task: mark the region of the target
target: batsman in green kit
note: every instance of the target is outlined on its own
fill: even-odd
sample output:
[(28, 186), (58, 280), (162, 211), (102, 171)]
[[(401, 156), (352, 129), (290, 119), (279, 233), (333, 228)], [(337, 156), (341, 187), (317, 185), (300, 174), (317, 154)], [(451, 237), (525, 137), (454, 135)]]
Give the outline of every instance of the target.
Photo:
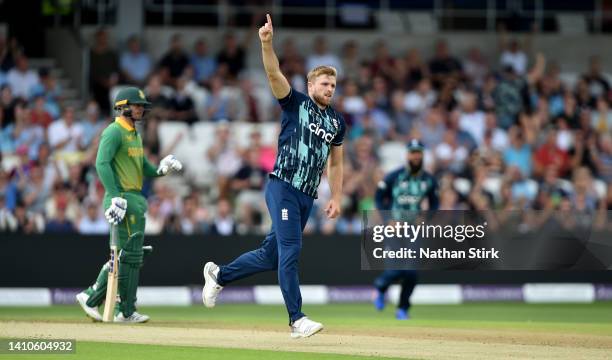
[[(145, 213), (147, 209), (147, 202), (141, 193), (144, 177), (157, 177), (165, 175), (170, 171), (181, 171), (182, 165), (172, 154), (165, 157), (157, 168), (145, 158), (141, 136), (136, 130), (134, 122), (142, 120), (150, 104), (142, 91), (134, 87), (121, 89), (115, 98), (114, 107), (118, 114), (114, 122), (105, 129), (101, 136), (96, 161), (96, 170), (105, 190), (104, 202), (105, 216), (111, 225), (117, 226), (119, 247), (119, 263), (118, 286), (119, 302), (115, 308), (114, 322), (140, 323), (148, 321), (149, 317), (136, 312), (136, 297), (140, 268), (143, 264), (144, 251), (150, 251), (151, 247), (143, 247), (145, 222)], [(105, 296), (109, 264), (105, 262), (94, 284), (76, 296), (78, 302), (89, 317), (97, 321), (103, 320), (97, 308), (104, 302)]]

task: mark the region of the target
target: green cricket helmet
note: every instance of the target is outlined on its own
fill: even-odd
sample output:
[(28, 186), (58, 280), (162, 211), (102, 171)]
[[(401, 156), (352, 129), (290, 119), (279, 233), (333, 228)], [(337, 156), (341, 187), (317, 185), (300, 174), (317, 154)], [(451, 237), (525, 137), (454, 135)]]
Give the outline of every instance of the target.
[(127, 87), (120, 90), (117, 94), (114, 101), (114, 109), (118, 110), (124, 108), (125, 105), (142, 105), (146, 108), (150, 107), (151, 103), (147, 100), (145, 95), (143, 91), (135, 87)]

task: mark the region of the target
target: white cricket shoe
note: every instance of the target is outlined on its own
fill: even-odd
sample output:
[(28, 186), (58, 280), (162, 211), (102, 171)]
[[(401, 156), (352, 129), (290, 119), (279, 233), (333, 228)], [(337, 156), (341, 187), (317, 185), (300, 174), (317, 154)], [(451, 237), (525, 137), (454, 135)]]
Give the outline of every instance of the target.
[(217, 276), (219, 272), (219, 267), (215, 263), (211, 262), (207, 262), (204, 267), (203, 272), (205, 283), (203, 288), (202, 295), (203, 302), (206, 307), (211, 308), (215, 306), (216, 301), (217, 297), (223, 288), (217, 282)]
[(291, 337), (295, 339), (300, 338), (304, 338), (309, 337), (315, 334), (323, 329), (323, 324), (313, 321), (305, 316), (293, 322), (291, 326)]
[(143, 323), (149, 321), (150, 317), (147, 315), (140, 314), (136, 312), (133, 313), (133, 314), (126, 318), (121, 311), (119, 314), (114, 317), (114, 322), (119, 323)]
[(88, 296), (85, 292), (81, 292), (75, 296), (77, 301), (88, 317), (90, 317), (93, 321), (100, 322), (102, 321), (102, 317), (97, 308), (93, 307), (90, 307), (86, 304), (89, 298), (89, 294)]

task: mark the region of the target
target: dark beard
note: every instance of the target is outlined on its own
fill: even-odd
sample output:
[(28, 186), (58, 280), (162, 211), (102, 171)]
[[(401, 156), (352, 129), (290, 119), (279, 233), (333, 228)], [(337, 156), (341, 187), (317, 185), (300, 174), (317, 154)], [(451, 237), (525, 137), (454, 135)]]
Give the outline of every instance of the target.
[(415, 163), (411, 161), (408, 164), (409, 169), (411, 174), (415, 174), (419, 172), (422, 169), (423, 161), (421, 160), (416, 163)]
[(325, 97), (323, 96), (319, 96), (315, 94), (313, 94), (313, 98), (316, 103), (321, 106), (328, 106), (325, 101)]

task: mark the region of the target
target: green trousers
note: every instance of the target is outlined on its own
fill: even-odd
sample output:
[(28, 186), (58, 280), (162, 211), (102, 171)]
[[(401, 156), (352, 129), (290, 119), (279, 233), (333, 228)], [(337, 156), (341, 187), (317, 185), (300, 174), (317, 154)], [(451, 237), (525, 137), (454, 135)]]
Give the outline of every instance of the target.
[[(147, 209), (147, 200), (139, 193), (127, 192), (120, 195), (127, 200), (127, 208), (125, 217), (118, 226), (119, 242), (120, 253), (119, 258), (119, 277), (118, 291), (120, 300), (119, 304), (116, 308), (116, 312), (122, 311), (125, 318), (129, 316), (135, 311), (136, 295), (139, 277), (139, 272), (143, 262), (143, 248), (145, 221), (145, 213)], [(102, 267), (94, 284), (85, 291), (89, 296), (87, 305), (91, 307), (99, 307), (104, 301), (106, 293), (106, 287), (109, 267), (107, 262)], [(105, 195), (104, 202), (104, 209), (107, 210), (111, 203), (111, 198)]]

